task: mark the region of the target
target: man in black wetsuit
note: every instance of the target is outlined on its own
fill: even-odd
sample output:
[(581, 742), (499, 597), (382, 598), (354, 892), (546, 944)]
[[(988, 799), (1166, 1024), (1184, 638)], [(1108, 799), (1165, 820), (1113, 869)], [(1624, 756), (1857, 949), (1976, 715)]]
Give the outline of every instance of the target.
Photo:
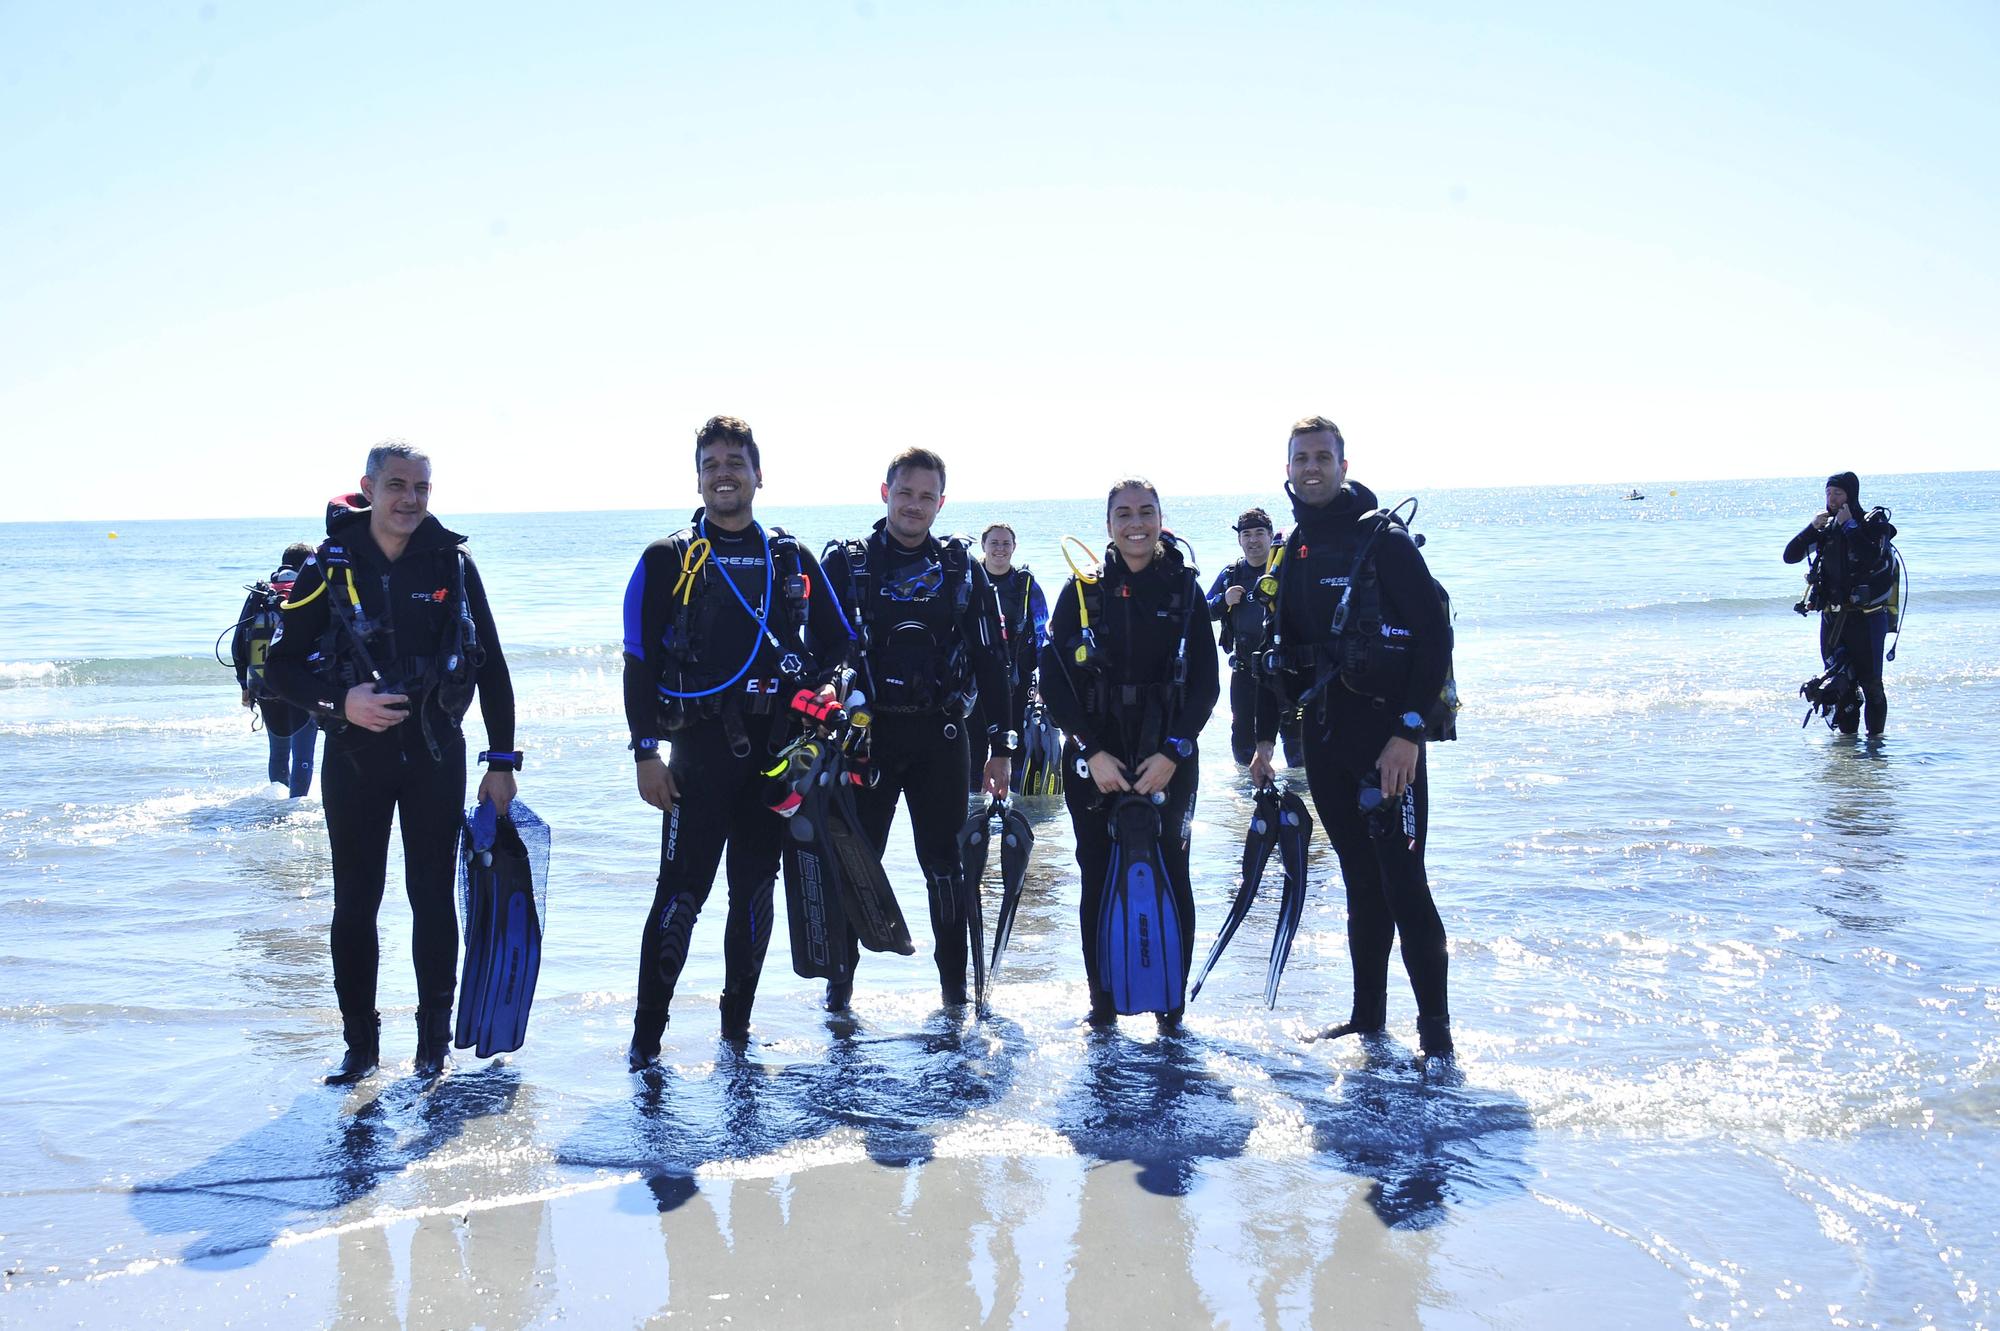
[(720, 415), (705, 422), (696, 439), (697, 482), (703, 502), (688, 528), (648, 545), (630, 578), (624, 600), (624, 699), (640, 799), (664, 813), (657, 888), (642, 936), (637, 996), (628, 1064), (635, 1073), (655, 1068), (674, 990), (686, 962), (691, 933), (727, 847), (728, 900), (720, 1022), (723, 1037), (743, 1041), (773, 924), (773, 889), (786, 833), (782, 817), (765, 800), (765, 770), (805, 724), (789, 704), (799, 688), (824, 688), (851, 650), (849, 628), (811, 555), (779, 528), (766, 532), (754, 519), (754, 493), (762, 485), (760, 451), (748, 424)]
[(1234, 526), (1242, 556), (1224, 568), (1213, 581), (1207, 596), (1208, 609), (1218, 625), (1217, 644), (1230, 658), (1231, 749), (1237, 764), (1250, 764), (1254, 755), (1259, 694), (1271, 694), (1271, 704), (1282, 707), (1281, 731), (1288, 766), (1301, 767), (1304, 763), (1299, 709), (1283, 705), (1262, 673), (1258, 659), (1268, 644), (1270, 596), (1260, 593), (1259, 586), (1269, 566), (1274, 534), (1271, 519), (1261, 507), (1245, 511)]
[[(1017, 738), (1010, 783), (1018, 788), (1022, 774), (1019, 738), (1024, 728), (1026, 710), (1034, 694), (1039, 655), (1047, 634), (1048, 608), (1042, 589), (1027, 565), (1012, 563), (1018, 540), (1013, 528), (1004, 522), (989, 523), (981, 537), (982, 562), (994, 590), (1006, 636), (1011, 712), (1003, 726)], [(985, 734), (1002, 719), (995, 716), (992, 701), (982, 694), (977, 701), (971, 734)], [(986, 751), (980, 746), (969, 748), (970, 786), (976, 792), (984, 788)]]
[[(1878, 737), (1885, 729), (1887, 705), (1883, 679), (1884, 648), (1893, 621), (1896, 574), (1892, 542), (1897, 533), (1886, 508), (1860, 509), (1858, 477), (1850, 471), (1827, 477), (1824, 506), (1786, 546), (1783, 561), (1791, 565), (1812, 556), (1808, 574), (1810, 585), (1804, 609), (1821, 611), (1820, 644), (1823, 666), (1833, 668), (1837, 658), (1844, 660), (1863, 696), (1867, 734)], [(1856, 734), (1863, 716), (1845, 708), (1834, 715), (1837, 726), (1845, 734)]]
[[(1428, 887), (1424, 861), (1428, 808), (1425, 750), (1427, 721), (1436, 709), (1449, 669), (1449, 620), (1414, 540), (1400, 524), (1361, 520), (1378, 506), (1372, 491), (1348, 480), (1343, 438), (1334, 422), (1315, 415), (1295, 424), (1289, 441), (1287, 471), (1296, 520), (1280, 570), (1276, 648), (1279, 688), (1303, 704), (1306, 772), (1315, 808), (1339, 860), (1346, 890), (1354, 995), (1351, 1016), (1322, 1036), (1377, 1033), (1385, 1028), (1388, 961), (1397, 934), (1417, 1004), (1420, 1047), (1427, 1056), (1451, 1052), (1445, 931)], [(1379, 596), (1379, 632), (1364, 639), (1350, 627), (1346, 636), (1332, 631), (1336, 610), (1351, 584), (1362, 597)], [(1278, 716), (1276, 707), (1261, 706), (1252, 780), (1270, 782)], [(1375, 810), (1364, 814), (1359, 802), (1379, 791)]]
[(379, 1062), (379, 1016), (375, 1009), (379, 950), (376, 922), (384, 889), (392, 815), (401, 821), (417, 987), (417, 1075), (440, 1075), (449, 1045), (457, 958), (456, 863), (468, 765), (461, 722), (476, 689), (490, 745), (477, 797), (505, 810), (516, 794), (515, 707), (511, 680), (479, 573), (463, 546), (464, 539), (430, 515), (431, 467), (427, 454), (406, 443), (390, 442), (371, 449), (359, 492), (328, 504), (327, 538), (299, 572), (266, 661), (266, 680), (280, 698), (312, 712), (329, 732), (320, 779), (335, 885), (330, 949), (347, 1053), (328, 1083), (349, 1084), (366, 1076)]
[[(880, 492), (888, 510), (868, 538), (832, 545), (824, 556), (829, 584), (852, 613), (859, 650), (860, 683), (874, 713), (870, 758), (879, 780), (856, 795), (860, 820), (879, 854), (885, 849), (897, 802), (906, 801), (920, 866), (926, 878), (942, 998), (948, 1006), (965, 1003), (969, 939), (958, 888), (962, 870), (957, 834), (966, 817), (965, 785), (969, 742), (986, 750), (985, 790), (1003, 798), (1009, 787), (1013, 743), (1004, 719), (1013, 715), (999, 613), (986, 572), (963, 537), (935, 538), (931, 529), (945, 496), (945, 461), (932, 451), (911, 447), (892, 460)], [(852, 982), (829, 981), (825, 999), (828, 1010), (843, 1010), (851, 998)], [(982, 732), (968, 737), (976, 695), (989, 703)], [(850, 938), (849, 956), (858, 959), (858, 948)]]

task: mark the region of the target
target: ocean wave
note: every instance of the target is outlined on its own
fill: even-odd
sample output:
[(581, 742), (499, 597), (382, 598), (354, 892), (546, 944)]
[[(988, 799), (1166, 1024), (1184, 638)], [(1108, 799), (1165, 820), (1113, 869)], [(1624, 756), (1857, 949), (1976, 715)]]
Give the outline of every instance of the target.
[(32, 687), (88, 687), (112, 685), (140, 686), (234, 685), (233, 673), (212, 659), (186, 655), (142, 658), (90, 658), (0, 662), (0, 689)]
[[(12, 661), (0, 661), (0, 690), (15, 688), (122, 687), (196, 687), (235, 688), (233, 669), (218, 663), (213, 657), (179, 655), (151, 657), (105, 657)], [(568, 646), (508, 645), (506, 653), (511, 668), (561, 671), (608, 667), (617, 663), (622, 655), (622, 645), (615, 642), (595, 642)]]
[[(1633, 619), (1716, 618), (1766, 617), (1791, 612), (1806, 590), (1803, 585), (1783, 595), (1694, 597), (1553, 607), (1545, 603), (1514, 610), (1503, 605), (1489, 610), (1468, 600), (1458, 611), (1457, 618), (1461, 626), (1521, 620)], [(1981, 587), (1930, 589), (1920, 587), (1911, 596), (1908, 607), (1913, 617), (1963, 609), (2000, 609), (2000, 588)]]

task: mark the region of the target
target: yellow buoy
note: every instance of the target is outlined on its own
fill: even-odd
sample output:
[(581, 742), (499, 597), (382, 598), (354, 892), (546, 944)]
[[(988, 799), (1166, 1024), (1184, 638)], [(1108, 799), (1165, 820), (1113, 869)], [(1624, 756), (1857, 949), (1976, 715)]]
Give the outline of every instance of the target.
[(113, 540), (118, 539), (118, 532), (112, 531), (107, 533), (107, 538)]

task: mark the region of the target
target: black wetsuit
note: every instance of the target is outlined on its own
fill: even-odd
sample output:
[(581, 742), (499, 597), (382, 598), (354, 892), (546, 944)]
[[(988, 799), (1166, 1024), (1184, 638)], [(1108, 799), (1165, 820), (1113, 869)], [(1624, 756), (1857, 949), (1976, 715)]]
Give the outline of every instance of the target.
[[(1426, 715), (1435, 707), (1449, 668), (1448, 620), (1412, 536), (1393, 526), (1375, 542), (1372, 557), (1379, 575), (1384, 639), (1408, 644), (1404, 682), (1394, 697), (1373, 697), (1354, 692), (1331, 670), (1337, 656), (1331, 622), (1365, 532), (1358, 520), (1377, 504), (1368, 488), (1350, 481), (1330, 503), (1318, 509), (1294, 502), (1295, 524), (1279, 574), (1279, 649), (1286, 665), (1279, 682), (1287, 697), (1304, 700), (1306, 774), (1321, 824), (1339, 859), (1346, 890), (1354, 996), (1351, 1020), (1358, 1031), (1381, 1031), (1385, 1022), (1388, 960), (1398, 933), (1427, 1051), (1449, 1048), (1446, 934), (1428, 886), (1424, 858), (1428, 814), (1427, 745), (1420, 744), (1416, 775), (1399, 809), (1376, 821), (1377, 835), (1357, 805), (1364, 783), (1372, 785), (1380, 754), (1406, 712)], [(1266, 707), (1259, 713), (1259, 740), (1275, 739), (1278, 712)]]
[[(1026, 710), (1033, 694), (1040, 651), (1047, 637), (1048, 610), (1042, 589), (1026, 565), (1016, 565), (992, 584), (1006, 633), (1010, 710), (1001, 727), (1018, 737), (1024, 730)], [(977, 700), (971, 733), (984, 735), (1002, 723), (984, 691)], [(982, 788), (984, 764), (988, 753), (981, 747), (969, 752), (969, 787), (975, 792)], [(1016, 788), (1020, 785), (1024, 756), (1017, 744), (1009, 782)]]
[[(972, 736), (971, 688), (993, 704), (986, 716), (1011, 716), (1007, 663), (996, 605), (983, 567), (962, 543), (954, 555), (934, 536), (912, 549), (893, 539), (879, 520), (865, 545), (866, 578), (859, 581), (846, 545), (826, 552), (825, 566), (830, 585), (853, 610), (862, 643), (860, 681), (874, 714), (869, 753), (877, 781), (855, 795), (860, 819), (878, 854), (885, 850), (899, 797), (907, 803), (918, 862), (925, 875), (942, 994), (946, 1002), (964, 1002), (969, 939), (956, 898), (962, 868), (956, 836), (966, 817), (965, 778), (973, 744), (988, 757), (1009, 753), (1006, 724), (990, 720)], [(848, 958), (858, 960), (858, 945), (849, 937)]]
[[(1280, 732), (1287, 764), (1296, 768), (1304, 764), (1300, 714), (1296, 707), (1286, 706), (1259, 669), (1255, 656), (1263, 650), (1264, 643), (1244, 645), (1239, 656), (1235, 621), (1239, 615), (1255, 613), (1242, 608), (1249, 605), (1265, 569), (1241, 558), (1225, 568), (1212, 583), (1206, 601), (1217, 626), (1217, 645), (1230, 659), (1231, 750), (1236, 763), (1248, 765), (1254, 755), (1260, 694), (1269, 694), (1267, 705), (1281, 708)], [(1226, 593), (1230, 587), (1244, 587), (1245, 595), (1235, 608), (1228, 605)]]
[[(331, 947), (337, 1001), (351, 1037), (360, 1024), (373, 1028), (379, 951), (376, 923), (384, 889), (392, 815), (401, 822), (420, 1027), (427, 1014), (449, 1013), (454, 996), (458, 940), (455, 890), (458, 837), (466, 796), (467, 755), (461, 724), (475, 681), (490, 751), (514, 749), (515, 705), (510, 675), (477, 568), (461, 548), (464, 538), (427, 516), (398, 558), (389, 562), (368, 532), (369, 513), (356, 495), (329, 508), (328, 539), (300, 573), (267, 659), (266, 681), (281, 698), (312, 712), (329, 731), (320, 780), (335, 884)], [(365, 646), (390, 691), (410, 693), (410, 716), (382, 733), (345, 723), (341, 712), (348, 684), (368, 678), (350, 634), (333, 620), (346, 614), (348, 582), (336, 565), (345, 553), (364, 618), (380, 628)], [(478, 651), (465, 653), (457, 586), (462, 558), (464, 591)], [(455, 654), (467, 658), (450, 671)]]
[[(1185, 757), (1171, 751), (1178, 740), (1194, 745), (1220, 697), (1220, 682), (1213, 627), (1195, 574), (1174, 550), (1157, 556), (1135, 576), (1114, 549), (1108, 550), (1091, 624), (1101, 664), (1095, 671), (1079, 665), (1073, 658), (1081, 627), (1078, 583), (1072, 579), (1058, 596), (1041, 662), (1042, 693), (1052, 718), (1065, 731), (1064, 792), (1074, 831), (1076, 859), (1081, 872), (1080, 941), (1094, 1011), (1108, 1011), (1109, 1000), (1098, 971), (1097, 927), (1112, 851), (1107, 800), (1084, 768), (1092, 754), (1108, 751), (1131, 774), (1151, 754), (1165, 753), (1177, 763), (1161, 808), (1161, 847), (1182, 919), (1183, 967), (1192, 968), (1195, 915), (1189, 868), (1190, 838), (1199, 781), (1199, 751), (1191, 747)], [(1174, 688), (1177, 661), (1184, 664), (1184, 683)]]
[[(1896, 577), (1891, 542), (1897, 533), (1885, 510), (1877, 507), (1860, 519), (1816, 528), (1810, 523), (1787, 543), (1783, 557), (1786, 564), (1798, 563), (1817, 550), (1815, 600), (1821, 612), (1820, 645), (1823, 666), (1832, 667), (1836, 653), (1845, 647), (1845, 659), (1863, 693), (1867, 733), (1880, 735), (1886, 724), (1887, 701), (1883, 680), (1884, 649), (1891, 622), (1890, 603)], [(1848, 716), (1835, 718), (1844, 733), (1856, 734), (1862, 718)]]
[[(706, 523), (698, 509), (691, 527), (648, 545), (631, 576), (624, 598), (624, 702), (635, 758), (651, 762), (661, 739), (670, 739), (669, 765), (679, 796), (664, 817), (656, 892), (642, 933), (633, 1043), (636, 1052), (656, 1054), (694, 926), (727, 850), (728, 913), (725, 925), (722, 1018), (725, 1034), (745, 1029), (773, 926), (773, 889), (786, 833), (782, 818), (766, 803), (764, 770), (804, 726), (789, 702), (799, 688), (818, 688), (845, 661), (851, 644), (847, 623), (813, 556), (788, 537), (773, 536), (775, 574), (767, 563), (765, 538), (755, 526), (734, 533)], [(703, 536), (710, 546), (685, 607), (677, 588), (690, 546)], [(797, 625), (798, 604), (785, 594), (785, 575), (796, 570), (805, 578), (803, 633)], [(664, 698), (661, 687), (708, 696), (684, 699)], [(760, 629), (753, 609), (766, 613), (766, 632)]]

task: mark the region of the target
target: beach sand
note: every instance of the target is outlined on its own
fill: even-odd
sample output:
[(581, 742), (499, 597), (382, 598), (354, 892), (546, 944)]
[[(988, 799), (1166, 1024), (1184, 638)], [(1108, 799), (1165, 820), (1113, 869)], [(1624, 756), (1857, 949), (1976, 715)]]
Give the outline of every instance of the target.
[[(964, 1156), (892, 1166), (865, 1160), (779, 1173), (603, 1174), (525, 1195), (504, 1195), (504, 1179), (430, 1181), (430, 1205), (386, 1207), (362, 1200), (314, 1228), (284, 1233), (267, 1248), (196, 1262), (164, 1261), (13, 1293), (0, 1308), (14, 1326), (530, 1327), (562, 1322), (589, 1326), (804, 1327), (1144, 1326), (1411, 1327), (1570, 1325), (1585, 1305), (1595, 1326), (1686, 1325), (1681, 1277), (1635, 1251), (1630, 1243), (1523, 1190), (1440, 1225), (1405, 1226), (1382, 1214), (1381, 1183), (1361, 1176), (1273, 1169), (1259, 1160), (1093, 1162), (1074, 1157)], [(1542, 1273), (1534, 1282), (1511, 1278), (1515, 1269)]]

